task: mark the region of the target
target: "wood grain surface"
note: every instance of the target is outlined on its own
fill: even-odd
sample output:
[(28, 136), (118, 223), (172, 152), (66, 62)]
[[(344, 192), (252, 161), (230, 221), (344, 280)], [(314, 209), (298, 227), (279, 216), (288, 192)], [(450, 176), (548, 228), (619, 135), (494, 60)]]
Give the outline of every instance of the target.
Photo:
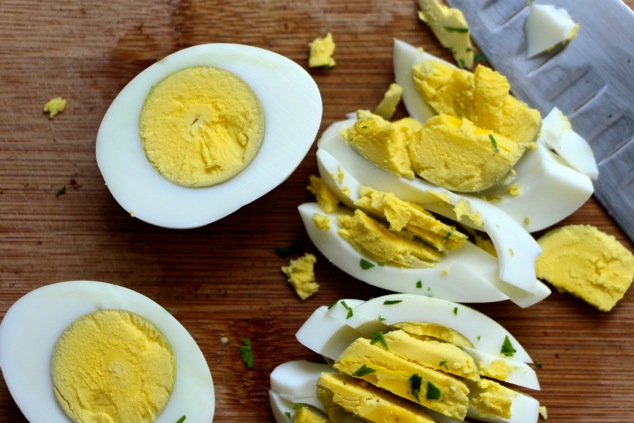
[[(415, 0), (264, 0), (256, 1), (162, 0), (61, 0), (50, 3), (32, 0), (2, 0), (0, 10), (0, 317), (23, 295), (37, 287), (59, 281), (85, 279), (117, 283), (140, 292), (169, 309), (197, 340), (212, 370), (217, 395), (215, 422), (273, 422), (268, 403), (269, 374), (276, 365), (292, 359), (320, 359), (295, 341), (294, 333), (315, 308), (343, 297), (367, 299), (385, 292), (352, 279), (328, 263), (309, 241), (295, 207), (312, 198), (305, 188), (310, 174), (316, 173), (315, 144), (293, 175), (272, 192), (231, 215), (203, 228), (181, 231), (158, 228), (132, 218), (110, 196), (95, 162), (95, 139), (102, 117), (113, 99), (129, 80), (155, 61), (176, 50), (201, 43), (220, 42), (248, 44), (276, 51), (307, 68), (307, 43), (331, 30), (337, 44), (335, 67), (329, 71), (309, 70), (322, 93), (324, 110), (321, 130), (358, 108), (374, 108), (392, 80), (392, 42), (395, 37), (449, 59), (426, 26), (417, 19)], [(510, 330), (542, 367), (537, 372), (543, 389), (534, 395), (549, 409), (549, 422), (634, 422), (634, 294), (631, 290), (611, 313), (602, 313), (569, 295), (555, 293), (535, 306), (523, 310), (508, 302), (475, 306)], [(302, 303), (279, 269), (289, 261), (276, 255), (274, 248), (291, 244), (298, 239), (305, 251), (317, 254), (316, 276), (321, 288), (318, 294)], [(592, 224), (615, 236), (630, 249), (634, 248), (604, 210), (592, 199), (563, 223)], [(2, 379), (0, 383), (0, 423), (25, 421)], [(68, 109), (51, 121), (42, 111), (42, 106), (56, 95), (68, 98)], [(256, 367), (246, 370), (237, 351), (244, 337), (252, 339)], [(66, 185), (66, 194), (55, 196)]]

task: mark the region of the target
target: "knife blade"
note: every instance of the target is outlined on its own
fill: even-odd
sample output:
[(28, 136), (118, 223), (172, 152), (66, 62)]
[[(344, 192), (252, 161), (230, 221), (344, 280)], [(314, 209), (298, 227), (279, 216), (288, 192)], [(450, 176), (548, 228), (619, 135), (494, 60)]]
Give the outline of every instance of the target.
[[(472, 37), (493, 67), (508, 78), (514, 95), (539, 110), (544, 116), (555, 106), (568, 116), (574, 130), (589, 142), (598, 164), (599, 176), (595, 182), (595, 197), (630, 239), (634, 241), (634, 12), (620, 0), (565, 0), (528, 2), (524, 0), (446, 0), (449, 5), (462, 11), (469, 24)], [(524, 25), (533, 3), (549, 4), (566, 9), (579, 27), (576, 37), (564, 48), (552, 54), (542, 54), (527, 60)]]

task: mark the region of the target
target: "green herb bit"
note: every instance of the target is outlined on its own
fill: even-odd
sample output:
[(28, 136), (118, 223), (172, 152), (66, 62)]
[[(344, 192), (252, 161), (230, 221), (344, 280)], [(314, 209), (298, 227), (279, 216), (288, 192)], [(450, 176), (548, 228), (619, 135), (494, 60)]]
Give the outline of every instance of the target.
[(463, 59), (459, 59), (458, 61), (459, 67), (463, 69), (467, 67), (466, 64)]
[(443, 239), (443, 242), (447, 242), (451, 236), (452, 236), (454, 231), (453, 230), (449, 230)]
[(454, 315), (457, 315), (458, 313), (458, 307), (454, 307), (453, 312)]
[(360, 258), (360, 267), (364, 270), (366, 270), (374, 267), (375, 265), (372, 263), (362, 258), (361, 260)]
[(420, 403), (420, 399), (419, 397), (420, 391), (422, 384), (422, 377), (417, 374), (413, 374), (409, 379), (411, 388), (411, 392), (415, 399)]
[(477, 337), (478, 342), (479, 341), (481, 340), (481, 336), (479, 334)]
[(401, 300), (385, 300), (383, 304), (386, 305), (392, 305), (397, 304), (403, 301)]
[(186, 416), (184, 414), (182, 417), (178, 419), (176, 423), (182, 423), (186, 420)]
[(298, 410), (305, 407), (305, 405), (303, 404), (294, 404), (293, 407), (294, 410)]
[(246, 367), (250, 369), (254, 367), (254, 359), (251, 342), (249, 338), (242, 339), (243, 345), (239, 348), (242, 360)]
[(382, 322), (386, 320), (387, 319), (381, 316), (379, 316), (378, 319), (379, 322)]
[(291, 413), (287, 411), (284, 413), (287, 417), (287, 418), (291, 419)]
[(66, 192), (66, 185), (65, 185), (57, 191), (55, 195), (56, 197), (56, 198), (60, 196), (65, 194)]
[(541, 362), (537, 361), (534, 362), (534, 363), (536, 367), (536, 368), (540, 369), (544, 366), (543, 365)]
[(467, 33), (469, 32), (469, 28), (465, 27), (458, 27), (444, 26), (444, 29), (449, 32)]
[(439, 363), (439, 367), (443, 367), (447, 369), (448, 369), (447, 362), (448, 361), (442, 361)]
[(330, 309), (334, 307), (339, 301), (340, 300), (335, 300), (334, 302), (327, 307), (327, 309)]
[(478, 51), (479, 52), (474, 53), (474, 61), (477, 62), (488, 62), (488, 60), (484, 54), (482, 52)]
[(504, 340), (503, 344), (501, 348), (501, 354), (505, 356), (513, 356), (516, 351), (507, 335)]
[(347, 305), (345, 301), (341, 301), (341, 305), (347, 310), (347, 314), (346, 319), (348, 319), (352, 317), (353, 315), (353, 311), (351, 307)]
[(422, 288), (422, 280), (421, 282), (420, 280), (416, 282), (416, 288)]
[(383, 262), (377, 262), (377, 265), (380, 267), (384, 267), (385, 265), (385, 263)]
[(303, 251), (303, 249), (300, 241), (296, 239), (291, 245), (284, 247), (276, 247), (275, 251), (278, 256), (282, 257), (286, 257), (295, 254), (301, 254)]
[(372, 373), (376, 371), (375, 369), (368, 367), (364, 364), (360, 367), (360, 368), (353, 373), (353, 376), (358, 377), (362, 377)]
[(431, 400), (436, 400), (440, 399), (440, 389), (431, 382), (429, 381), (428, 380), (427, 385), (426, 399)]
[(493, 134), (489, 134), (489, 138), (493, 146), (493, 149), (497, 152), (499, 152), (499, 148), (496, 140)]
[(384, 336), (383, 332), (379, 331), (373, 333), (373, 337), (371, 341), (370, 342), (372, 345), (378, 342), (382, 344), (386, 350), (389, 350), (389, 348)]

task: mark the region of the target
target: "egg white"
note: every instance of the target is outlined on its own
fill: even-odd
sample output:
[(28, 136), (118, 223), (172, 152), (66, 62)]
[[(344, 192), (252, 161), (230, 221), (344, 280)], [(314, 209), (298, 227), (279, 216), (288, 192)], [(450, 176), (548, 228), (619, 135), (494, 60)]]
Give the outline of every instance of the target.
[[(594, 158), (584, 139), (580, 140), (569, 133), (562, 133), (560, 121), (553, 119), (543, 119), (542, 136), (549, 134), (544, 142), (537, 141), (538, 146), (537, 150), (528, 150), (514, 167), (516, 175), (504, 184), (478, 193), (481, 195), (500, 198), (493, 205), (503, 211), (529, 232), (535, 232), (556, 224), (576, 211), (587, 201), (594, 191), (592, 182)], [(403, 87), (403, 102), (409, 114), (422, 123), (436, 114), (418, 93), (413, 83), (412, 74), (412, 67), (421, 61), (432, 60), (448, 63), (403, 41), (394, 40), (393, 55), (395, 78)], [(517, 183), (521, 191), (518, 196), (510, 196), (505, 191), (510, 183)], [(556, 151), (568, 160), (569, 164), (561, 160), (543, 146), (557, 145)], [(574, 146), (567, 139), (557, 139), (563, 136), (573, 138)]]
[[(198, 45), (175, 52), (147, 68), (134, 78), (117, 96), (105, 114), (97, 135), (96, 150), (97, 163), (109, 190), (117, 202), (134, 217), (158, 226), (181, 229), (198, 227), (214, 222), (262, 196), (283, 182), (295, 169), (305, 156), (313, 142), (321, 121), (322, 109), (321, 97), (315, 82), (303, 68), (288, 58), (273, 52), (252, 46), (219, 43)], [(254, 160), (242, 171), (230, 180), (214, 186), (201, 188), (187, 188), (173, 183), (161, 176), (147, 160), (140, 141), (138, 121), (145, 99), (151, 88), (171, 73), (191, 66), (214, 66), (230, 72), (242, 79), (251, 87), (261, 102), (265, 117), (265, 133), (263, 143)]]
[(166, 407), (155, 422), (160, 423), (173, 423), (185, 415), (187, 422), (210, 423), (213, 418), (215, 407), (214, 387), (210, 370), (204, 357), (196, 342), (183, 326), (164, 308), (150, 299), (132, 290), (113, 284), (90, 281), (71, 281), (47, 285), (30, 292), (17, 301), (7, 312), (0, 325), (0, 366), (9, 391), (25, 417), (31, 422), (65, 422), (70, 421), (55, 399), (50, 369), (51, 357), (58, 338), (73, 321), (87, 314), (104, 309), (122, 309), (135, 313), (153, 323), (165, 336), (173, 351), (176, 368), (176, 378), (172, 394)]
[(529, 59), (542, 53), (551, 51), (555, 47), (559, 46), (568, 41), (573, 34), (576, 24), (567, 10), (552, 5), (538, 4), (533, 4), (529, 12), (524, 25), (526, 50), (526, 58)]
[[(458, 331), (474, 344), (474, 348), (463, 348), (477, 361), (486, 365), (495, 360), (503, 360), (514, 368), (505, 382), (535, 390), (540, 389), (535, 371), (525, 363), (533, 362), (526, 350), (505, 328), (489, 317), (467, 306), (440, 299), (408, 294), (390, 294), (365, 301), (356, 299), (343, 299), (332, 305), (318, 307), (295, 334), (300, 343), (325, 358), (327, 362), (333, 361), (359, 336), (371, 337), (374, 332), (387, 330), (390, 325), (403, 322), (425, 322), (436, 323)], [(294, 413), (293, 404), (308, 404), (325, 412), (316, 395), (316, 382), (323, 371), (333, 372), (331, 365), (324, 363), (314, 363), (300, 360), (284, 363), (276, 367), (270, 376), (271, 384), (269, 395), (272, 410), (277, 422), (289, 421), (286, 413)], [(539, 402), (530, 395), (518, 392), (512, 401), (512, 419), (502, 419), (478, 416), (470, 412), (469, 417), (486, 421), (516, 423), (537, 421), (539, 414)], [(517, 352), (511, 357), (502, 355), (500, 350), (506, 336)], [(430, 415), (441, 422), (454, 422), (455, 420), (430, 411)]]

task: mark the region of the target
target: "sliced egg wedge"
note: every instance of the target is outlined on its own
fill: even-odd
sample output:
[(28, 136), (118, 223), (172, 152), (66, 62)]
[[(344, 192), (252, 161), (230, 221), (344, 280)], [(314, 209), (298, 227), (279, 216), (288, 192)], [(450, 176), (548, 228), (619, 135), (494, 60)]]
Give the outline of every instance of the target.
[[(339, 300), (330, 306), (321, 306), (309, 317), (296, 334), (298, 341), (313, 351), (325, 357), (327, 364), (293, 361), (279, 365), (271, 374), (271, 389), (269, 393), (274, 416), (282, 416), (288, 421), (298, 404), (305, 404), (327, 413), (326, 409), (317, 398), (316, 382), (322, 372), (334, 372), (329, 363), (333, 362), (359, 337), (376, 338), (377, 330), (385, 333), (398, 327), (403, 327), (403, 322), (423, 322), (434, 323), (459, 334), (474, 345), (459, 347), (471, 356), (482, 371), (496, 361), (503, 362), (508, 369), (500, 381), (530, 389), (539, 390), (539, 384), (534, 370), (526, 364), (531, 362), (530, 356), (514, 337), (499, 324), (481, 313), (466, 306), (438, 299), (406, 294), (392, 294), (365, 301), (354, 299)], [(470, 405), (467, 417), (478, 420), (496, 422), (536, 422), (539, 415), (539, 403), (535, 398), (502, 385), (501, 390), (507, 394), (511, 402), (511, 418), (507, 419), (480, 415), (476, 407)], [(458, 420), (424, 409), (431, 417), (440, 422), (453, 422)], [(476, 382), (468, 382), (471, 400), (475, 400), (481, 389)], [(514, 351), (511, 357), (506, 355), (503, 346), (508, 343)], [(495, 379), (495, 375), (486, 374), (485, 384)], [(340, 344), (335, 349), (332, 344)]]
[[(590, 178), (596, 177), (596, 164), (586, 142), (563, 124), (563, 118), (552, 112), (553, 116), (545, 118), (542, 123), (542, 134), (536, 151), (527, 150), (524, 155), (515, 166), (516, 175), (500, 186), (479, 193), (485, 198), (495, 198), (493, 204), (514, 219), (529, 232), (535, 232), (546, 228), (569, 216), (585, 203), (594, 191)], [(444, 61), (409, 44), (395, 39), (393, 55), (395, 79), (403, 88), (403, 101), (409, 114), (422, 122), (435, 115), (434, 111), (419, 95), (413, 83), (412, 74), (412, 67), (422, 61), (431, 60)], [(539, 148), (540, 144), (544, 144), (559, 154), (565, 161), (559, 160)], [(511, 196), (506, 191), (511, 183), (516, 184), (520, 191), (519, 195)]]
[(526, 39), (526, 58), (529, 59), (541, 53), (549, 52), (559, 46), (565, 45), (573, 39), (579, 26), (573, 20), (567, 10), (550, 5), (540, 4), (533, 4), (526, 19), (524, 28)]
[[(416, 203), (428, 210), (471, 227), (486, 231), (495, 246), (499, 262), (499, 279), (511, 285), (530, 293), (536, 292), (540, 288), (535, 276), (534, 261), (542, 251), (534, 238), (519, 224), (494, 205), (475, 197), (457, 194), (429, 183), (419, 178), (407, 179), (381, 169), (362, 157), (334, 129), (326, 132), (333, 135), (326, 137), (322, 136), (318, 142), (317, 160), (321, 178), (333, 193), (345, 204), (351, 207), (353, 202), (359, 198), (359, 187), (364, 186), (394, 194), (400, 199)], [(332, 124), (335, 127), (344, 128), (353, 121), (348, 120)], [(460, 219), (456, 216), (456, 206), (466, 211)]]

